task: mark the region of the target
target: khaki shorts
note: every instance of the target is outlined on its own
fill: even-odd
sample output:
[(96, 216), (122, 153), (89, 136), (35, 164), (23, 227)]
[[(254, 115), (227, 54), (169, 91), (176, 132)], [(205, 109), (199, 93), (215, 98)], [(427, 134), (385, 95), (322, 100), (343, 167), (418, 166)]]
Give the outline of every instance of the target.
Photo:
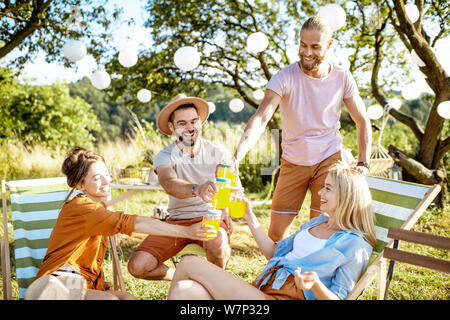
[(276, 276), (276, 271), (280, 268), (276, 266), (270, 269), (261, 279), (258, 283), (261, 283), (267, 275), (273, 272), (266, 284), (259, 288), (259, 284), (253, 281), (252, 285), (261, 290), (265, 294), (266, 300), (306, 300), (303, 293), (303, 290), (299, 290), (295, 284), (295, 280), (293, 275), (289, 275), (288, 277), (280, 289), (273, 289), (272, 286)]
[(317, 193), (323, 187), (329, 168), (338, 162), (342, 160), (340, 151), (312, 166), (304, 166), (293, 164), (282, 158), (279, 178), (274, 193), (272, 204), (272, 212), (279, 214), (297, 214), (301, 208), (308, 189), (311, 191), (311, 211), (317, 212), (317, 215), (321, 214), (320, 207), (320, 198)]
[[(158, 263), (162, 263), (167, 260), (174, 256), (185, 247), (188, 243), (196, 243), (203, 247), (204, 241), (188, 239), (186, 238), (179, 238), (164, 236), (159, 236), (149, 235), (138, 247), (135, 251), (143, 251), (147, 252), (151, 254), (158, 259)], [(202, 217), (191, 219), (166, 219), (165, 222), (178, 225), (189, 226), (198, 222), (202, 221)], [(231, 236), (231, 232), (228, 228), (223, 219), (220, 224), (220, 228), (222, 228), (226, 231), (228, 238), (228, 243), (230, 243)]]

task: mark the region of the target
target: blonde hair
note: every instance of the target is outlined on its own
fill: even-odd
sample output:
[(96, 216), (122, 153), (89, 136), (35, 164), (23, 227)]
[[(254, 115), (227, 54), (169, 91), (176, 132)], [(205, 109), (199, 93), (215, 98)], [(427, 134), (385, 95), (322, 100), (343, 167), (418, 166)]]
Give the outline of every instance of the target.
[(363, 175), (356, 171), (340, 163), (329, 169), (328, 176), (334, 181), (335, 187), (334, 187), (337, 199), (337, 206), (335, 210), (335, 222), (340, 229), (347, 230), (351, 230), (362, 234), (365, 240), (375, 247), (377, 242), (375, 233), (374, 218), (371, 205), (372, 199), (368, 185)]
[(313, 16), (306, 20), (302, 26), (301, 31), (306, 30), (315, 30), (325, 34), (326, 36), (326, 40), (331, 39), (332, 35), (332, 30), (328, 22), (323, 18), (319, 16)]

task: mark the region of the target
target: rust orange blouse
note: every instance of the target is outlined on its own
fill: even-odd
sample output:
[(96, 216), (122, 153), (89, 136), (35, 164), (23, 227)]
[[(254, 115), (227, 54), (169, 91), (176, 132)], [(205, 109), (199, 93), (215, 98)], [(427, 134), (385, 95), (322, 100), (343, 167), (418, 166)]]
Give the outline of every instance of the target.
[(131, 235), (134, 229), (135, 221), (137, 216), (124, 214), (122, 211), (109, 211), (104, 203), (98, 203), (85, 196), (78, 195), (63, 206), (50, 237), (47, 251), (39, 271), (35, 279), (45, 275), (50, 274), (57, 270), (65, 264), (72, 266), (74, 270), (78, 271), (84, 276), (87, 281), (87, 289), (104, 290), (104, 275), (101, 268), (107, 248), (107, 237), (119, 233)]

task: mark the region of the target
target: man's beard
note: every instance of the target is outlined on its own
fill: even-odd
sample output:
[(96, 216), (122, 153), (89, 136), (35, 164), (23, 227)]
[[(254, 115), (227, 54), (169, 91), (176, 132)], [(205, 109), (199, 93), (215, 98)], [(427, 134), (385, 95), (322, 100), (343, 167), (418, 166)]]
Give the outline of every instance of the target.
[(197, 140), (198, 136), (198, 130), (194, 130), (190, 132), (187, 133), (193, 133), (193, 139), (192, 139), (188, 141), (185, 140), (183, 134), (186, 132), (184, 132), (178, 136), (178, 141), (182, 143), (187, 147), (191, 147), (194, 146)]
[(317, 70), (322, 62), (324, 61), (325, 57), (325, 55), (321, 56), (313, 56), (313, 61), (306, 62), (304, 59), (304, 56), (300, 56), (300, 62), (303, 70), (310, 71)]

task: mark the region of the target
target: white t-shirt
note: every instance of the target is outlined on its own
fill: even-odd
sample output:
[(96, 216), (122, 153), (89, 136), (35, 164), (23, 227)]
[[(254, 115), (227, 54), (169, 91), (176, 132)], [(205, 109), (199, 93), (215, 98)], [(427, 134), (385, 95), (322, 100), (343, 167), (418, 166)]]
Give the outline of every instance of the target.
[[(224, 146), (219, 143), (199, 138), (200, 148), (199, 152), (192, 158), (188, 155), (183, 154), (181, 150), (175, 142), (164, 148), (155, 156), (153, 169), (156, 170), (160, 166), (171, 166), (175, 171), (179, 179), (200, 185), (208, 181), (215, 181), (215, 176), (216, 166), (225, 160), (231, 159), (231, 154)], [(169, 203), (168, 210), (172, 218), (183, 219), (190, 219), (203, 216), (206, 210), (212, 207), (210, 203), (206, 203), (199, 197), (192, 197), (184, 199), (177, 198), (169, 195)]]
[(294, 239), (293, 246), (293, 250), (285, 256), (286, 259), (291, 260), (302, 258), (324, 247), (324, 246), (327, 241), (327, 239), (318, 238), (312, 235), (309, 231), (310, 228), (303, 230), (296, 235)]
[(296, 62), (281, 70), (272, 77), (266, 87), (281, 96), (280, 108), (282, 123), (282, 140), (283, 158), (293, 164), (305, 166), (312, 166), (324, 160), (341, 149), (342, 139), (339, 132), (341, 107), (343, 100), (358, 94), (358, 89), (353, 77), (349, 71), (338, 66), (331, 65), (331, 70), (325, 78), (314, 78), (305, 74)]

